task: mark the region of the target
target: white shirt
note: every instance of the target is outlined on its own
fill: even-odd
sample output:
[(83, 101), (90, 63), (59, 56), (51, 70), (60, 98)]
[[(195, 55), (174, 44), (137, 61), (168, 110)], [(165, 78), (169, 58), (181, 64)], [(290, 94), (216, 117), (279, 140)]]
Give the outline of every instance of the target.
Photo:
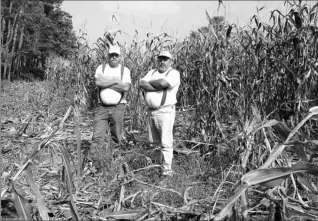
[[(144, 78), (141, 79), (148, 82), (152, 80), (164, 79), (168, 82), (170, 86), (167, 89), (167, 93), (166, 100), (163, 106), (174, 105), (177, 103), (176, 95), (180, 84), (180, 75), (179, 71), (169, 68), (166, 72), (162, 73), (157, 72), (159, 71), (154, 72), (154, 69), (148, 72)], [(145, 97), (146, 105), (150, 107), (151, 108), (156, 108), (160, 107), (161, 102), (163, 94), (163, 91), (158, 91), (154, 92), (147, 92), (145, 93)], [(167, 76), (168, 71), (169, 73)]]
[[(122, 94), (112, 89), (108, 88), (104, 89), (100, 89), (100, 98), (103, 103), (107, 105), (114, 105), (119, 103), (126, 103), (128, 102), (124, 99), (120, 101)], [(106, 63), (104, 72), (102, 72), (102, 65), (99, 65), (97, 69), (96, 70), (95, 77), (98, 75), (106, 75), (107, 79), (112, 80), (112, 79), (116, 79), (121, 80), (121, 64), (120, 64), (115, 68), (110, 67), (108, 63), (107, 65)], [(123, 76), (122, 83), (131, 83), (131, 79), (130, 70), (126, 67), (124, 67), (124, 71)]]

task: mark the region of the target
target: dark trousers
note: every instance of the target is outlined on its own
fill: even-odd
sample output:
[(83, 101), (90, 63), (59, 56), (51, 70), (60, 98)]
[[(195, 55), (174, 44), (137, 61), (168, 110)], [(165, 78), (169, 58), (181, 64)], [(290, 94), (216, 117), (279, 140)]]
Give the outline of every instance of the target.
[[(125, 104), (120, 104), (108, 106), (104, 105), (99, 105), (96, 110), (95, 113), (93, 125), (92, 147), (102, 146), (104, 145), (105, 137), (109, 145), (112, 140), (119, 145), (123, 137), (123, 126), (124, 122)], [(111, 138), (107, 135), (109, 130), (110, 128)]]

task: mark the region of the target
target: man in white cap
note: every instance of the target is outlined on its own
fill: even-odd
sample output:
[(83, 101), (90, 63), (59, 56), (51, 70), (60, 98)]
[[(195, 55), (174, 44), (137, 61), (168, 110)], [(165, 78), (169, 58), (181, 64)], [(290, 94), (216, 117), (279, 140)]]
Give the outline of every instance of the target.
[(148, 124), (149, 138), (150, 142), (159, 146), (161, 151), (161, 166), (162, 164), (161, 177), (164, 179), (174, 174), (171, 167), (173, 156), (173, 127), (175, 119), (175, 105), (177, 102), (176, 96), (180, 83), (180, 73), (171, 67), (172, 63), (172, 56), (169, 51), (162, 51), (157, 57), (157, 69), (150, 70), (140, 81), (140, 86), (145, 92), (144, 96), (146, 105), (148, 106)]
[(109, 145), (111, 141), (107, 135), (109, 129), (110, 129), (112, 140), (116, 143), (120, 144), (123, 137), (123, 127), (126, 101), (125, 94), (129, 89), (131, 84), (131, 77), (129, 69), (120, 64), (121, 58), (121, 51), (118, 45), (111, 45), (108, 52), (108, 63), (99, 65), (96, 70), (95, 77), (95, 83), (98, 87), (98, 106), (95, 113), (93, 124), (93, 133), (91, 151), (92, 152), (98, 153), (98, 147), (103, 146), (106, 137)]

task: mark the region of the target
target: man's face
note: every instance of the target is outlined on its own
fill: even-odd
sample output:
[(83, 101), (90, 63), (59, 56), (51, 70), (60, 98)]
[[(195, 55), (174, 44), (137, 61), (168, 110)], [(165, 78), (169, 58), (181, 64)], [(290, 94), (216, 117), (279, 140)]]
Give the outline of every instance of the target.
[(112, 54), (108, 54), (109, 62), (110, 67), (117, 67), (120, 61), (120, 55), (119, 55), (116, 53), (110, 53)]
[(157, 58), (158, 71), (161, 73), (165, 72), (166, 71), (170, 68), (172, 64), (172, 60), (171, 59), (167, 57), (162, 56)]

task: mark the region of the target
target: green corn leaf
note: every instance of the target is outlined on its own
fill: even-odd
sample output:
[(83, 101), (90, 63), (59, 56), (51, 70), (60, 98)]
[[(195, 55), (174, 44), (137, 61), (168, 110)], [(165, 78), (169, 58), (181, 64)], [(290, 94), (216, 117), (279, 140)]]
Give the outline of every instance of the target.
[(268, 187), (273, 187), (273, 185), (281, 183), (285, 178), (291, 174), (300, 172), (304, 172), (317, 176), (318, 174), (318, 166), (315, 165), (310, 163), (301, 161), (291, 167), (269, 168), (263, 169), (259, 169), (251, 171), (242, 176), (241, 181), (249, 186), (255, 185), (259, 184)]
[[(295, 135), (295, 137), (294, 141), (288, 143), (288, 144), (293, 150), (300, 158), (300, 159), (304, 161), (308, 161), (308, 160), (303, 143), (300, 141), (299, 140), (298, 135)], [(291, 131), (291, 129), (287, 126), (285, 122), (279, 122), (273, 126), (274, 130), (275, 131), (277, 136), (284, 142), (287, 138)]]
[(309, 109), (309, 113), (316, 114), (318, 114), (318, 106), (314, 106), (316, 107), (313, 107)]
[(275, 126), (277, 123), (278, 125), (278, 121), (274, 120), (267, 120), (263, 122), (262, 123), (262, 124), (254, 129), (251, 133), (255, 133), (261, 129), (263, 128)]

